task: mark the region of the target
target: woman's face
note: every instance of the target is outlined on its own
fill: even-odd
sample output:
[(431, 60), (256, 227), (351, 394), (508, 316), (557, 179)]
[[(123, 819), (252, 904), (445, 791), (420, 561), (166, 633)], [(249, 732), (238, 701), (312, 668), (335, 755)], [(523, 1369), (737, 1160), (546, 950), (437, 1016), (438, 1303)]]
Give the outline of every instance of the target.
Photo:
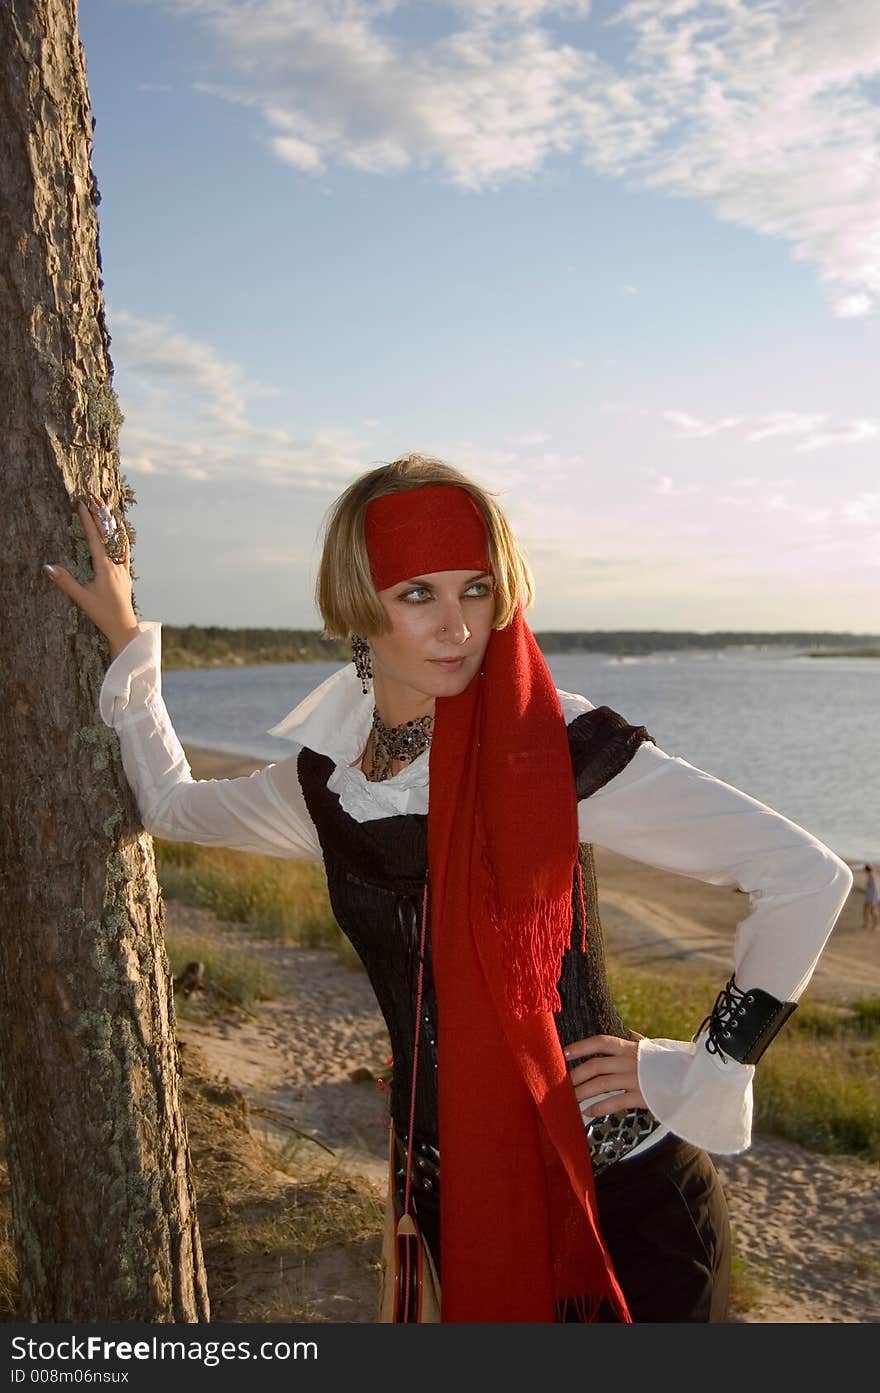
[[(409, 702), (420, 708), (436, 696), (453, 696), (463, 691), (480, 669), (495, 615), (494, 581), (490, 574), (462, 570), (435, 572), (414, 577), (377, 592), (391, 624), (387, 633), (370, 636), (375, 699), (384, 720), (409, 719), (398, 710)], [(383, 712), (383, 698), (391, 714)]]

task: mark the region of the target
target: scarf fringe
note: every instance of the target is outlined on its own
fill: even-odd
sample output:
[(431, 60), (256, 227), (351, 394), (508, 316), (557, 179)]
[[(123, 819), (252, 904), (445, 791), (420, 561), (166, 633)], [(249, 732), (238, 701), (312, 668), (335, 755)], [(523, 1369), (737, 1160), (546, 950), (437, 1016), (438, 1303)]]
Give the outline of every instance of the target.
[(561, 973), (563, 955), (570, 945), (571, 927), (571, 901), (568, 893), (555, 900), (538, 899), (505, 909), (500, 927), (503, 934), (506, 995), (512, 1012), (518, 1019), (538, 1011), (559, 1012), (562, 1006), (557, 984)]
[(556, 1298), (555, 1303), (555, 1317), (557, 1323), (597, 1323), (604, 1303), (603, 1299), (585, 1294), (575, 1296)]
[[(540, 1011), (558, 1012), (563, 1008), (558, 988), (563, 957), (570, 945), (572, 926), (571, 882), (564, 893), (556, 897), (537, 896), (513, 905), (501, 905), (496, 877), (485, 837), (481, 837), (481, 859), (484, 871), (493, 889), (487, 916), (502, 951), (505, 996), (511, 1013), (518, 1019)], [(580, 869), (579, 856), (575, 864)]]

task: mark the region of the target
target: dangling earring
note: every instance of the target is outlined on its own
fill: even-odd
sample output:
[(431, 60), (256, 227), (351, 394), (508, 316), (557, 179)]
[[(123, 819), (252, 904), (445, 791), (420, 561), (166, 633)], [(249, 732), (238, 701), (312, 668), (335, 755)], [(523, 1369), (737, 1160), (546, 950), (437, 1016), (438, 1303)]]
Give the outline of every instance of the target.
[(362, 690), (365, 696), (368, 692), (368, 681), (372, 676), (371, 659), (369, 645), (365, 639), (357, 635), (352, 635), (351, 640), (354, 664), (356, 673), (362, 684)]

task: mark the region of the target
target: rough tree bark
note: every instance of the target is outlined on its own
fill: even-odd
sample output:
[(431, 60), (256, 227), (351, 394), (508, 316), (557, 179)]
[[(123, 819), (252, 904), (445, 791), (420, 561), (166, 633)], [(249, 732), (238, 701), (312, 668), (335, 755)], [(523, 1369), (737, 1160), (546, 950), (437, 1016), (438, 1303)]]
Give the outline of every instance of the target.
[(94, 179), (90, 167), (92, 124), (75, 0), (0, 0), (0, 419), (0, 587), (3, 631), (0, 655), (0, 1074), (21, 1291), (19, 1318), (31, 1321), (207, 1321), (209, 1314), (185, 1124), (180, 1110), (173, 1002), (151, 840), (143, 833), (120, 763), (117, 737), (99, 721), (96, 699), (109, 656), (103, 635), (43, 576), (40, 563), (58, 559), (82, 580), (92, 574), (86, 544), (69, 499), (91, 488), (121, 512), (133, 498), (119, 471), (117, 436), (120, 423), (104, 319)]

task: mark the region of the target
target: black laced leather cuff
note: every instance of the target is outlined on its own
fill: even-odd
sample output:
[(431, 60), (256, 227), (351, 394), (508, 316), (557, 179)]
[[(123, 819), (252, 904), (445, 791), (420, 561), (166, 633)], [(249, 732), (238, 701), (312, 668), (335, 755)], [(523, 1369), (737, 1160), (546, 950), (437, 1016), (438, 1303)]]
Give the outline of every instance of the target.
[(732, 1058), (743, 1064), (755, 1064), (796, 1007), (796, 1002), (781, 1001), (757, 987), (743, 993), (737, 987), (732, 977), (719, 993), (711, 1014), (704, 1019), (693, 1038), (697, 1039), (708, 1024), (706, 1048), (710, 1053)]

